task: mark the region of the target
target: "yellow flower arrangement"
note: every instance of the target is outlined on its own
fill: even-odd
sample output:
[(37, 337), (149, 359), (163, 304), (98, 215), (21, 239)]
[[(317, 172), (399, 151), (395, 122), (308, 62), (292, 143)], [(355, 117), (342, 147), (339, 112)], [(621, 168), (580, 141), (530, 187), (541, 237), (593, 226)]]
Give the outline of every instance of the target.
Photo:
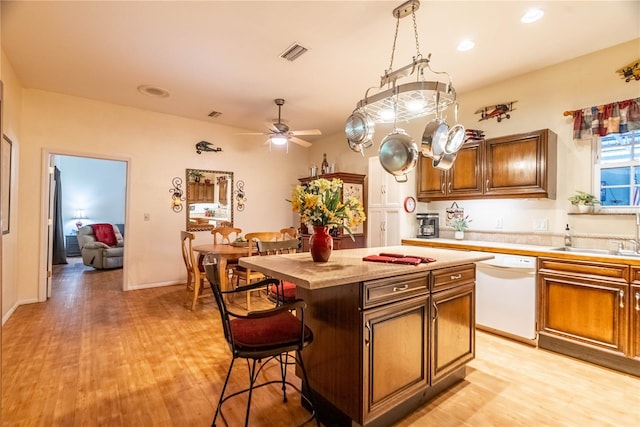
[(341, 191), (343, 184), (342, 180), (335, 178), (330, 181), (323, 178), (312, 181), (305, 185), (297, 185), (293, 190), (291, 203), (293, 211), (298, 212), (302, 222), (309, 227), (316, 226), (325, 226), (329, 228), (341, 227), (354, 239), (352, 229), (366, 220), (362, 204), (356, 197), (350, 196), (345, 200), (341, 201)]

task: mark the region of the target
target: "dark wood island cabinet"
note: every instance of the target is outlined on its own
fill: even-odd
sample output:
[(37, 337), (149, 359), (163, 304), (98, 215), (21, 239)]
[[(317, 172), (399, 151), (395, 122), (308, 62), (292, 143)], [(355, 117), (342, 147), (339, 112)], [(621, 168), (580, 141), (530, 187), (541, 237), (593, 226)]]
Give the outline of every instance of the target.
[[(241, 258), (240, 264), (274, 277), (291, 281), (297, 285), (297, 296), (306, 301), (305, 321), (314, 332), (314, 342), (302, 352), (322, 422), (328, 426), (386, 426), (402, 418), (442, 391), (464, 378), (466, 363), (474, 358), (475, 348), (475, 262), (488, 257), (474, 253), (463, 253), (450, 250), (397, 246), (395, 247), (352, 249), (334, 251), (329, 263), (314, 263), (308, 253), (263, 257)], [(436, 262), (414, 266), (366, 262), (362, 260), (364, 256), (381, 252), (405, 253), (436, 258)]]

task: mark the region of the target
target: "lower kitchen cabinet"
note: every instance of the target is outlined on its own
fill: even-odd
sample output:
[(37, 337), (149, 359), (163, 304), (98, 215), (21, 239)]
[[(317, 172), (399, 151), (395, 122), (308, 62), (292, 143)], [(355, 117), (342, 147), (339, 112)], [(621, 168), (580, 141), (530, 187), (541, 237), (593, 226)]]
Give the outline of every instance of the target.
[(449, 374), (473, 359), (475, 355), (475, 283), (471, 282), (451, 289), (432, 293), (432, 304), (433, 310), (431, 314), (433, 325), (431, 329), (431, 385), (435, 384)]
[(640, 267), (632, 267), (632, 276), (630, 298), (629, 306), (630, 318), (629, 345), (629, 355), (636, 360), (640, 361)]
[(633, 360), (634, 346), (637, 346), (637, 323), (634, 330), (633, 319), (630, 303), (629, 265), (548, 258), (539, 258), (538, 280), (539, 288), (539, 347), (556, 351), (636, 375), (640, 375), (640, 364)]
[(465, 364), (474, 357), (475, 329), (475, 263), (460, 266), (312, 290), (299, 287), (296, 295), (307, 303), (305, 320), (314, 333), (314, 341), (303, 355), (309, 376), (309, 380), (324, 423), (333, 426), (389, 426), (465, 377)]
[(424, 296), (366, 311), (364, 315), (364, 399), (366, 403), (364, 420), (372, 419), (394, 406), (424, 389), (428, 386), (428, 353), (429, 297)]

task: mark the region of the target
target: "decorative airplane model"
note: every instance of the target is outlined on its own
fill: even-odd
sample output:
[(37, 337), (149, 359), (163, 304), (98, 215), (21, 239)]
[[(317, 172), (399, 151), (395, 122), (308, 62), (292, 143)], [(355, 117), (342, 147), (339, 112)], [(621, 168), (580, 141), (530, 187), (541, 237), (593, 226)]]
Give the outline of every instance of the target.
[(206, 141), (201, 141), (196, 144), (195, 143), (196, 153), (200, 155), (203, 151), (208, 152), (221, 152), (223, 148), (217, 147), (215, 147), (210, 143)]
[(496, 118), (497, 122), (501, 122), (503, 118), (510, 119), (510, 112), (516, 110), (513, 108), (513, 104), (519, 101), (512, 101), (510, 102), (504, 103), (483, 107), (477, 110), (474, 114), (481, 114), (481, 119), (478, 121), (488, 120), (486, 119)]
[(639, 59), (621, 68), (616, 71), (621, 77), (621, 78), (625, 79), (625, 82), (629, 82), (633, 79), (640, 80), (640, 59)]

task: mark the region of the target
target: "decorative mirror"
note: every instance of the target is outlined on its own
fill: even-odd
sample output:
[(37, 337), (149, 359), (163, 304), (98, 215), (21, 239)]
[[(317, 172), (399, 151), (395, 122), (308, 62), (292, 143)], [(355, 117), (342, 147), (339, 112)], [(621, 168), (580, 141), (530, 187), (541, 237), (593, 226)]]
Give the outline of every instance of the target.
[(233, 227), (233, 210), (234, 210), (232, 193), (234, 185), (233, 172), (216, 171), (195, 169), (186, 169), (187, 194), (186, 199), (186, 231), (206, 231), (227, 224)]

